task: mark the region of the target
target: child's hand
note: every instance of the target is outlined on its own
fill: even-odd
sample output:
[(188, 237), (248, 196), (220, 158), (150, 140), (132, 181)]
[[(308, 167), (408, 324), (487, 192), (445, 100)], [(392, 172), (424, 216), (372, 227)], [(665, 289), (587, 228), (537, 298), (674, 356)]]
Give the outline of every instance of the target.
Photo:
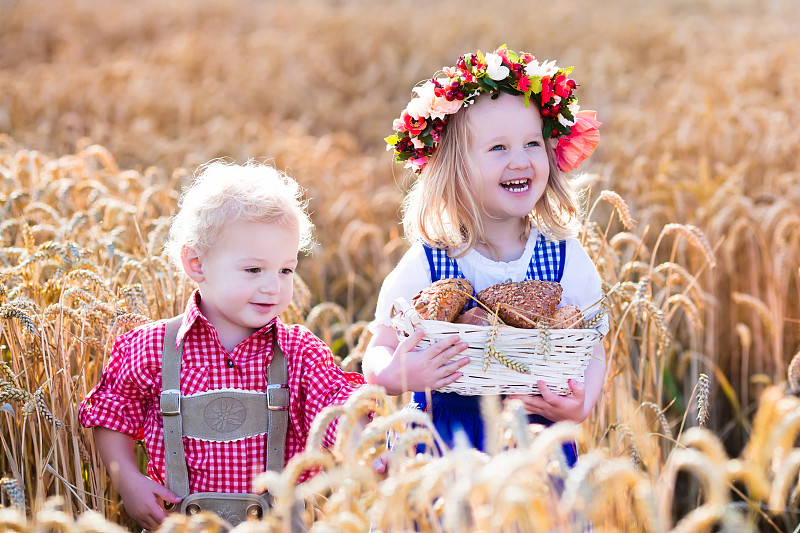
[(389, 463), (391, 454), (388, 451), (383, 453), (372, 461), (372, 469), (381, 479), (385, 479), (388, 473)]
[(125, 510), (129, 516), (145, 529), (155, 531), (165, 519), (167, 515), (162, 506), (163, 501), (177, 504), (182, 500), (165, 487), (139, 472), (119, 483), (119, 490)]
[(457, 335), (451, 336), (419, 351), (412, 351), (424, 336), (424, 332), (416, 329), (410, 336), (398, 345), (393, 352), (391, 365), (403, 392), (408, 391), (424, 392), (427, 388), (434, 390), (445, 386), (453, 382), (463, 375), (459, 370), (469, 362), (469, 357), (452, 359), (467, 348), (467, 344), (460, 342)]
[(541, 395), (512, 395), (508, 397), (522, 401), (526, 413), (541, 415), (554, 422), (568, 420), (578, 423), (584, 420), (588, 414), (585, 405), (585, 388), (583, 383), (570, 379), (568, 383), (572, 393), (562, 396), (552, 393), (543, 381), (538, 381), (538, 385)]

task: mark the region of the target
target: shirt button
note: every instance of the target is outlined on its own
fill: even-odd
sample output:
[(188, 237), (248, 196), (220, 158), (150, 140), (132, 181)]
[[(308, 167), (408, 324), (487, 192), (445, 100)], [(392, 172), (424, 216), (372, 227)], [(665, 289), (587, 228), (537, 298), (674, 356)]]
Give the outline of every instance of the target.
[(231, 359), (227, 359), (226, 361), (226, 365), (228, 368), (232, 368), (234, 367), (234, 363)]

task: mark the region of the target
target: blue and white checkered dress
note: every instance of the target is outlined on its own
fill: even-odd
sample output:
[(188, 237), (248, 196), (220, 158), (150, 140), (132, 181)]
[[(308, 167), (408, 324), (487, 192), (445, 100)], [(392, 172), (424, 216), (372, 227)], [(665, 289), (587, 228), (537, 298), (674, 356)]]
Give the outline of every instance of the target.
[[(546, 240), (544, 236), (540, 234), (536, 243), (533, 255), (527, 271), (526, 279), (560, 282), (564, 272), (566, 249), (566, 241), (559, 241), (555, 242)], [(465, 278), (458, 265), (456, 260), (448, 256), (446, 250), (433, 248), (423, 244), (430, 268), (432, 283), (445, 278)]]
[[(452, 446), (454, 433), (459, 430), (464, 431), (474, 447), (482, 450), (484, 434), (483, 423), (480, 416), (479, 397), (432, 391), (432, 403), (429, 409), (424, 392), (414, 392), (414, 402), (422, 409), (431, 412), (434, 424), (448, 446)], [(561, 282), (566, 260), (566, 241), (548, 241), (540, 234), (527, 270), (526, 279)], [(431, 273), (431, 283), (445, 278), (466, 278), (459, 267), (457, 260), (448, 256), (446, 250), (433, 248), (423, 244)], [(577, 456), (574, 443), (564, 444), (564, 451), (570, 466), (574, 464)], [(538, 415), (529, 415), (530, 422), (548, 425), (553, 423)], [(474, 300), (470, 300), (465, 309), (476, 306)]]

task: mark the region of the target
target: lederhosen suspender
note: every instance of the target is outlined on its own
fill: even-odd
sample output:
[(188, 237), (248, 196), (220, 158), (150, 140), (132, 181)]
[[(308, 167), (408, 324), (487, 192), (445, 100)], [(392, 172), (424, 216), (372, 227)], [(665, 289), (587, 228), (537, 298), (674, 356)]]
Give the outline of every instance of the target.
[[(182, 321), (182, 315), (167, 320), (162, 357), (162, 389), (160, 404), (164, 430), (166, 483), (169, 489), (183, 500), (181, 510), (191, 513), (207, 508), (216, 512), (234, 525), (248, 516), (260, 516), (268, 502), (261, 495), (247, 494), (196, 493), (189, 498), (189, 480), (182, 437), (186, 436), (208, 440), (229, 441), (263, 433), (267, 433), (266, 464), (268, 470), (280, 471), (284, 468), (285, 444), (288, 422), (289, 391), (286, 359), (277, 341), (277, 330), (273, 336), (273, 358), (267, 369), (268, 386), (266, 394), (249, 391), (222, 389), (185, 396), (180, 395), (180, 372), (183, 343), (178, 350), (175, 346), (177, 333)], [(232, 500), (245, 501), (242, 516), (233, 516), (238, 513)]]

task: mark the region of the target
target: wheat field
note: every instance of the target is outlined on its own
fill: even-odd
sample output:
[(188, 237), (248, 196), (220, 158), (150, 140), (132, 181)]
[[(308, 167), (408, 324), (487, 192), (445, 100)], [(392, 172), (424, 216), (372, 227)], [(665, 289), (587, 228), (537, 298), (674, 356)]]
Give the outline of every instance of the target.
[[(291, 501), (304, 498), (312, 531), (577, 531), (589, 520), (598, 532), (797, 531), (800, 463), (800, 230), (800, 38), (800, 6), (792, 0), (698, 0), (529, 3), (445, 0), (428, 5), (357, 0), (182, 0), (123, 2), (0, 0), (0, 440), (0, 531), (135, 531), (108, 480), (90, 436), (77, 423), (77, 403), (96, 382), (116, 335), (145, 322), (178, 314), (192, 287), (169, 266), (161, 249), (179, 193), (197, 166), (213, 158), (268, 160), (295, 177), (308, 191), (317, 242), (311, 255), (301, 258), (289, 320), (306, 324), (332, 347), (341, 367), (358, 370), (380, 284), (408, 246), (398, 222), (400, 201), (411, 179), (392, 163), (382, 141), (411, 94), (411, 87), (465, 52), (503, 45), (573, 66), (581, 107), (596, 110), (603, 124), (600, 146), (575, 183), (585, 191), (583, 241), (606, 283), (612, 328), (605, 340), (609, 361), (604, 394), (593, 415), (581, 425), (559, 424), (546, 430), (524, 425), (519, 406), (483, 405), (494, 420), (488, 455), (459, 449), (443, 456), (414, 454), (415, 444), (436, 439), (425, 418), (401, 409), (402, 401), (370, 388), (317, 420), (319, 426), (340, 415), (345, 429), (367, 408), (381, 414), (359, 435), (343, 431), (333, 453), (320, 454), (312, 445), (280, 475), (265, 475), (258, 481), (279, 495), (275, 513), (263, 522), (241, 525), (236, 531), (285, 531)], [(222, 525), (207, 516), (170, 518), (163, 531), (217, 531)], [(579, 442), (581, 464), (568, 471), (558, 453), (558, 443), (574, 438)], [(389, 472), (379, 476), (369, 465), (387, 449), (386, 435), (393, 437)], [(323, 465), (325, 474), (292, 489), (303, 468)]]

